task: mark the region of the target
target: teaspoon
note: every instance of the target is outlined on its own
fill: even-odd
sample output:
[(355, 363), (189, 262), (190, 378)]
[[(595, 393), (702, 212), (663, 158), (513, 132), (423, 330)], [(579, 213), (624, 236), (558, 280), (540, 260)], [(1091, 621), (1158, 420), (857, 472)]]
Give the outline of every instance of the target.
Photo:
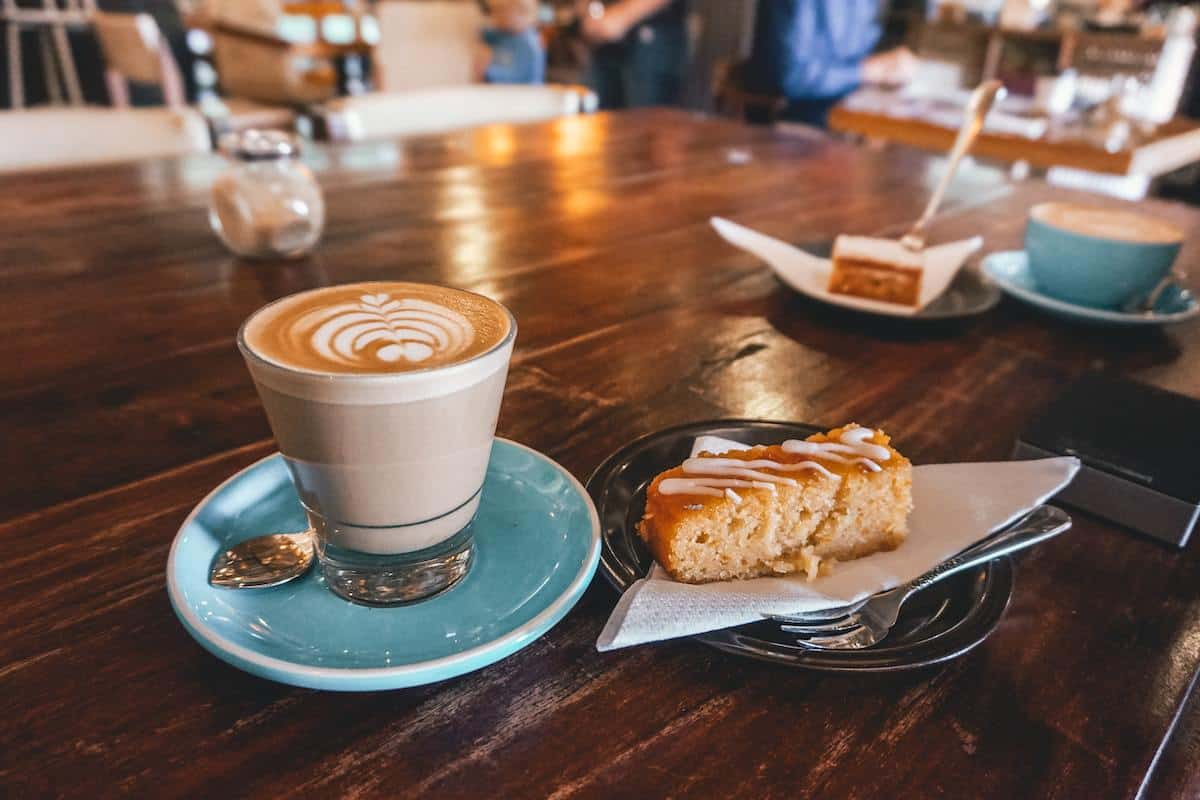
[(232, 548), (220, 553), (214, 560), (210, 569), (209, 581), (211, 585), (226, 588), (264, 588), (281, 585), (303, 575), (311, 568), (315, 553), (315, 539), (313, 530), (294, 533), (281, 533), (259, 536), (241, 542)]
[(905, 249), (914, 252), (921, 252), (925, 247), (925, 230), (936, 214), (945, 193), (962, 159), (969, 150), (983, 127), (985, 117), (995, 102), (1004, 97), (1005, 89), (1000, 81), (992, 80), (979, 85), (970, 96), (962, 123), (952, 148), (947, 166), (941, 180), (930, 199), (921, 217), (900, 240)]

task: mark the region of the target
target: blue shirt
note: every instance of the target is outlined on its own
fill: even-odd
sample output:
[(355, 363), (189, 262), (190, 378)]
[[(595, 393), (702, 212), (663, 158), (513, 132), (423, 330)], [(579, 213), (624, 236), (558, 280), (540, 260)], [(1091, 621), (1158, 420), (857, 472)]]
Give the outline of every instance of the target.
[(746, 69), (746, 88), (755, 93), (781, 95), (793, 101), (837, 99), (851, 92), (861, 83), (861, 63), (871, 52), (881, 36), (878, 0), (759, 0), (752, 54)]
[(484, 74), (485, 81), (491, 83), (530, 84), (540, 84), (544, 83), (545, 67), (545, 55), (540, 38), (535, 30), (531, 29), (520, 33), (515, 33), (489, 28), (482, 32), (483, 41), (492, 49), (492, 60)]

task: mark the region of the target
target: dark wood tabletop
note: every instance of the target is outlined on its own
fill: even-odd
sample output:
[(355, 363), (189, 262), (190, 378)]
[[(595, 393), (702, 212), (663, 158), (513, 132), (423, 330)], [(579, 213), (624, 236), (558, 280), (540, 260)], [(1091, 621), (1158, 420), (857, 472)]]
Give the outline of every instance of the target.
[[(598, 577), (572, 612), (545, 636), (503, 662), (434, 686), (358, 696), (296, 689), (244, 674), (204, 652), (174, 619), (163, 584), (168, 548), (183, 518), (215, 484), (274, 449), (266, 420), (233, 340), (238, 324), (262, 303), (302, 288), (363, 279), (433, 280), (482, 291), (508, 304), (521, 324), (499, 432), (550, 454), (581, 479), (629, 439), (676, 423), (728, 416), (882, 426), (916, 463), (1007, 458), (1018, 431), (1078, 372), (1099, 367), (1200, 397), (1200, 323), (1163, 330), (1120, 331), (1072, 326), (1007, 300), (986, 316), (936, 326), (871, 318), (822, 306), (790, 292), (755, 258), (724, 245), (707, 223), (718, 214), (795, 242), (825, 242), (839, 232), (898, 233), (922, 208), (943, 163), (916, 152), (879, 152), (670, 111), (638, 111), (310, 152), (327, 197), (329, 224), (316, 254), (302, 261), (249, 263), (230, 257), (206, 225), (206, 190), (223, 164), (212, 156), (0, 177), (0, 452), (0, 796), (527, 797), (1185, 797), (1200, 793), (1200, 707), (1180, 715), (1200, 665), (1200, 561), (1195, 544), (1181, 553), (1077, 512), (1075, 529), (1021, 557), (1012, 602), (997, 631), (975, 651), (938, 667), (894, 675), (830, 676), (735, 658), (686, 639), (598, 655), (593, 645), (617, 597)], [(983, 233), (989, 250), (1017, 247), (1030, 204), (1069, 194), (1037, 182), (1010, 184), (999, 171), (970, 166), (956, 179), (932, 240)], [(1200, 213), (1177, 205), (1142, 205), (1197, 231)], [(1182, 260), (1200, 273), (1200, 240), (1192, 237)]]

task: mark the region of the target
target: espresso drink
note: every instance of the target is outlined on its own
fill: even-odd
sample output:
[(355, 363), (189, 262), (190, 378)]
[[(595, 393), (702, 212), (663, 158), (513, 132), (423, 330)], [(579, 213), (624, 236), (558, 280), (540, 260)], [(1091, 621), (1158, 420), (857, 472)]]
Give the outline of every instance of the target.
[(1031, 277), (1038, 293), (1072, 305), (1120, 311), (1128, 306), (1137, 307), (1146, 300), (1169, 274), (1181, 248), (1185, 232), (1169, 222), (1137, 213), (1056, 202), (1037, 205), (1031, 209), (1025, 232), (1025, 255)]
[[(311, 524), (317, 532), (322, 563), (329, 586), (351, 599), (374, 603), (407, 602), (444, 588), (465, 573), (470, 553), (469, 526), (478, 508), (516, 330), (515, 322), (503, 306), (478, 294), (432, 285), (394, 282), (335, 286), (286, 297), (256, 312), (242, 327), (239, 343)], [(442, 574), (430, 564), (455, 567)]]
[(1035, 207), (1031, 212), (1032, 217), (1042, 223), (1065, 231), (1095, 238), (1140, 243), (1173, 243), (1184, 239), (1182, 230), (1168, 222), (1133, 212), (1085, 206), (1066, 203), (1044, 203)]

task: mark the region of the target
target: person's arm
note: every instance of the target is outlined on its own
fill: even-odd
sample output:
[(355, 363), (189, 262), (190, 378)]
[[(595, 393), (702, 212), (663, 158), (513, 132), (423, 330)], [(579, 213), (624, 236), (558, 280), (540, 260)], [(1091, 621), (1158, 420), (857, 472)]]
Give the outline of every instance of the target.
[(528, 32), (505, 37), (492, 48), (492, 57), (484, 72), (484, 80), (490, 83), (541, 84), (544, 80), (544, 62), (545, 56), (536, 34)]
[(595, 17), (591, 15), (590, 10), (598, 5), (593, 3), (583, 3), (584, 11), (582, 21), (582, 29), (585, 37), (594, 42), (600, 43), (619, 41), (636, 25), (671, 4), (675, 0), (620, 0), (603, 8), (603, 13)]
[(488, 71), (492, 63), (494, 56), (492, 48), (483, 38), (474, 45), (472, 57), (472, 71), (475, 81), (488, 82)]
[(838, 97), (854, 90), (863, 82), (862, 63), (878, 39), (880, 31), (875, 19), (876, 5), (868, 0), (762, 0), (757, 21), (753, 59), (755, 72), (766, 89), (793, 99)]

